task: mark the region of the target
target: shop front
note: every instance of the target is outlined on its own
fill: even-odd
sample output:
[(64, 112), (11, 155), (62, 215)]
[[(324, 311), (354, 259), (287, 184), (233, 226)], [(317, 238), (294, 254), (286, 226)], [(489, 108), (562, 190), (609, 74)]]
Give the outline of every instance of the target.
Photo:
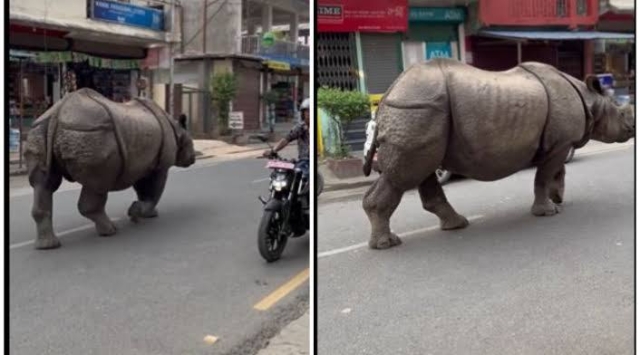
[(318, 77), (318, 84), (350, 90), (357, 90), (370, 93), (384, 93), (402, 71), (401, 35), (407, 31), (408, 21), (408, 0), (389, 0), (379, 1), (357, 0), (320, 0), (317, 6), (318, 10), (317, 20), (319, 33), (317, 41)]
[(456, 7), (450, 8), (412, 7), (409, 10), (409, 28), (405, 38), (402, 43), (402, 57), (403, 69), (407, 69), (412, 64), (436, 58), (452, 58), (458, 60), (463, 60), (464, 56), (460, 38), (464, 38), (464, 31), (463, 26), (466, 16), (465, 9)]
[(136, 83), (138, 78), (138, 64), (136, 60), (109, 60), (72, 52), (35, 52), (15, 50), (10, 50), (10, 61), (8, 73), (9, 93), (9, 103), (11, 108), (10, 123), (12, 127), (16, 127), (21, 116), (23, 128), (28, 129), (34, 120), (62, 98), (67, 93), (85, 87), (95, 90), (111, 100), (118, 102), (126, 102), (137, 95)]

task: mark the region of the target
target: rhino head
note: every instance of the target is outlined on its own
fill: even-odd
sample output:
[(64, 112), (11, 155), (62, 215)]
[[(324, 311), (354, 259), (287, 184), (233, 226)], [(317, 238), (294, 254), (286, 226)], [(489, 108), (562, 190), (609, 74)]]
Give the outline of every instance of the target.
[(174, 124), (177, 143), (176, 166), (184, 168), (188, 167), (195, 163), (196, 155), (192, 138), (188, 132), (183, 126), (179, 124)]
[(635, 123), (634, 110), (632, 106), (627, 104), (622, 106), (618, 105), (612, 97), (606, 94), (596, 76), (590, 75), (585, 80), (586, 86), (593, 99), (593, 103), (591, 106), (591, 112), (595, 122), (591, 138), (605, 143), (612, 143), (616, 142), (621, 143), (635, 137)]

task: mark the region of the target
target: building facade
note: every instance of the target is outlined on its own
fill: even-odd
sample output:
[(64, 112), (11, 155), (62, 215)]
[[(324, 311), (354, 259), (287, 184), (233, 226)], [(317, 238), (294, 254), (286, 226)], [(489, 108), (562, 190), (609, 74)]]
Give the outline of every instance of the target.
[[(268, 108), (264, 95), (271, 90), (280, 93), (280, 100), (274, 103), (276, 107), (276, 121), (294, 120), (297, 104), (309, 94), (309, 46), (303, 43), (308, 40), (309, 9), (307, 0), (283, 1), (222, 0), (218, 1), (183, 1), (180, 22), (182, 26), (183, 40), (173, 51), (174, 63), (174, 107), (177, 114), (183, 113), (187, 116), (190, 129), (196, 137), (211, 138), (219, 132), (217, 113), (212, 105), (211, 88), (213, 76), (219, 73), (231, 73), (235, 75), (238, 85), (236, 98), (231, 104), (233, 112), (241, 113), (244, 131), (265, 130), (269, 124)], [(150, 72), (153, 97), (157, 102), (167, 104), (169, 99), (167, 86), (171, 80), (169, 65), (170, 53), (168, 48), (160, 47), (152, 50), (144, 63), (144, 69)]]
[(15, 115), (26, 117), (27, 125), (68, 92), (87, 86), (116, 101), (124, 101), (144, 93), (139, 61), (147, 56), (149, 49), (154, 46), (163, 46), (180, 39), (180, 33), (172, 30), (179, 27), (171, 24), (169, 15), (170, 9), (166, 2), (143, 1), (126, 3), (107, 0), (60, 0), (55, 2), (45, 2), (34, 0), (10, 2), (9, 31), (10, 64), (9, 69), (10, 105), (15, 108), (12, 123), (16, 122)]

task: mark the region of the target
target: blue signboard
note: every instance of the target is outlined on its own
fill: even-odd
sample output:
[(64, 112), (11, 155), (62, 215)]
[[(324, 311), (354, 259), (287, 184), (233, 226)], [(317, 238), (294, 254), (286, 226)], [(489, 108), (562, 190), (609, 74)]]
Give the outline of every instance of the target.
[(159, 31), (164, 31), (164, 14), (161, 10), (124, 3), (105, 0), (93, 0), (91, 15), (92, 18), (95, 19), (148, 29)]
[(426, 59), (429, 60), (433, 58), (452, 58), (451, 46), (449, 42), (427, 42), (426, 48)]
[(465, 21), (465, 11), (461, 8), (441, 8), (419, 7), (411, 7), (409, 10), (409, 22), (434, 22), (461, 23)]

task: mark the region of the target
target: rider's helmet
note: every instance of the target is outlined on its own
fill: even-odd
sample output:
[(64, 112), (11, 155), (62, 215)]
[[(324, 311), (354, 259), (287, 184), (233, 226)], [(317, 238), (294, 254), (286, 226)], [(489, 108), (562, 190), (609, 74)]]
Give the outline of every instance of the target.
[(309, 98), (307, 98), (303, 100), (300, 107), (300, 111), (305, 110), (309, 110), (310, 106), (310, 102)]

